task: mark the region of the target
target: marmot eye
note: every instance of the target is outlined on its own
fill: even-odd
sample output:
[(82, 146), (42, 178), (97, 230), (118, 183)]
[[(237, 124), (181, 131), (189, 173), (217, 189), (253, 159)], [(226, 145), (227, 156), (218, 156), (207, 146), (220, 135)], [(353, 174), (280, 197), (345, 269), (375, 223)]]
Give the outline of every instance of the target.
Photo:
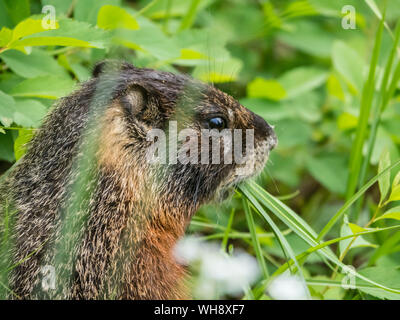
[(215, 117), (208, 120), (208, 124), (210, 129), (216, 129), (221, 130), (225, 128), (226, 128), (226, 120), (224, 118), (220, 117)]

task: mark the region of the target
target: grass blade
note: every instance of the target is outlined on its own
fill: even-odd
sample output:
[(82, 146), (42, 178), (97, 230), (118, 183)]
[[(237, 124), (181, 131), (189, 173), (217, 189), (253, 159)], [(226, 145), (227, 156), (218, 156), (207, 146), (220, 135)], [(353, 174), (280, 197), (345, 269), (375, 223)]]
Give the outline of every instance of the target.
[(376, 35), (374, 47), (369, 70), (368, 78), (364, 86), (361, 99), (360, 113), (356, 133), (356, 137), (352, 147), (352, 151), (350, 156), (349, 177), (346, 194), (346, 200), (350, 199), (356, 190), (358, 185), (362, 161), (362, 151), (364, 144), (366, 138), (372, 103), (375, 83), (375, 76), (380, 50), (383, 30), (384, 28), (384, 21), (385, 13), (384, 13), (379, 25), (378, 31)]
[[(373, 150), (375, 145), (377, 132), (381, 121), (381, 116), (387, 105), (394, 93), (394, 90), (392, 90), (393, 83), (397, 84), (400, 77), (400, 61), (394, 74), (390, 88), (388, 88), (388, 84), (391, 73), (396, 52), (400, 37), (400, 21), (396, 25), (395, 36), (393, 46), (387, 63), (385, 69), (384, 75), (381, 86), (380, 93), (380, 100), (373, 112), (373, 122), (371, 127), (371, 131), (368, 143), (368, 150), (362, 166), (359, 185), (363, 185), (365, 182), (367, 173)], [(361, 197), (357, 203), (356, 214), (356, 220), (357, 220), (362, 207), (363, 201), (363, 197)], [(399, 72), (396, 71), (399, 69)]]
[(261, 250), (261, 246), (256, 232), (254, 220), (251, 211), (248, 201), (245, 199), (243, 199), (243, 203), (244, 211), (246, 216), (246, 220), (248, 225), (251, 236), (251, 238), (256, 255), (258, 261), (260, 265), (263, 275), (264, 279), (268, 279), (269, 278), (269, 274), (263, 255)]
[(309, 298), (311, 297), (308, 288), (306, 284), (305, 279), (299, 264), (295, 257), (293, 250), (283, 235), (280, 230), (255, 198), (248, 189), (246, 185), (240, 186), (240, 188), (244, 195), (250, 202), (255, 208), (258, 212), (265, 220), (268, 223), (275, 234), (282, 248), (285, 255), (287, 254), (293, 261), (298, 270), (304, 285), (304, 288)]

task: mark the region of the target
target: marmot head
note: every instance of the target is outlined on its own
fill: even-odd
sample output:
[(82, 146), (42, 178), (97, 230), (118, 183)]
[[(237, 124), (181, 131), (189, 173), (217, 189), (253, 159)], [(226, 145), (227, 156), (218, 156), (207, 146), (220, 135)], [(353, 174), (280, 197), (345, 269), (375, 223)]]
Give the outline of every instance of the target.
[(241, 181), (259, 173), (265, 165), (270, 151), (277, 145), (277, 139), (272, 127), (262, 118), (244, 107), (232, 97), (211, 86), (184, 75), (139, 68), (127, 63), (103, 62), (96, 66), (93, 73), (98, 91), (109, 87), (107, 83), (114, 83), (112, 92), (106, 93), (112, 101), (106, 109), (100, 141), (100, 163), (110, 170), (115, 170), (131, 182), (123, 182), (127, 185), (137, 185), (138, 180), (151, 181), (153, 192), (173, 206), (190, 206), (194, 208), (214, 198), (223, 198), (231, 188)]

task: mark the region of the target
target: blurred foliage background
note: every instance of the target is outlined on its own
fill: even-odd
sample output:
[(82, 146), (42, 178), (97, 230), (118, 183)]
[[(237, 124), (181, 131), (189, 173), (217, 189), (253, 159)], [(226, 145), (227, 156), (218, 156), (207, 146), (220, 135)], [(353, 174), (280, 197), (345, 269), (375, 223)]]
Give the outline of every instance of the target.
[[(4, 172), (24, 154), (26, 144), (55, 100), (70, 93), (79, 83), (88, 79), (95, 63), (106, 58), (127, 60), (137, 66), (190, 74), (196, 78), (212, 83), (276, 126), (279, 143), (259, 181), (270, 192), (283, 200), (292, 208), (317, 232), (321, 230), (349, 196), (350, 156), (358, 127), (364, 87), (368, 77), (376, 35), (383, 10), (383, 1), (345, 0), (158, 0), (150, 1), (86, 0), (0, 0), (0, 173)], [(343, 261), (353, 265), (377, 281), (400, 289), (400, 237), (398, 231), (386, 231), (359, 238)], [(229, 242), (225, 237), (225, 248), (241, 247), (253, 255), (254, 251), (239, 194), (222, 206), (206, 206), (196, 216), (188, 232), (198, 233), (207, 239), (224, 239), (228, 225)], [(381, 114), (374, 144), (363, 183), (377, 174), (379, 160), (384, 156), (388, 164), (399, 158), (400, 130), (400, 103), (397, 85), (387, 107)], [(390, 0), (378, 58), (372, 91), (378, 93), (393, 44), (395, 26), (400, 17), (400, 0)], [(255, 224), (267, 268), (273, 273), (286, 259), (265, 221), (255, 215)], [(339, 287), (329, 287), (325, 285), (310, 286), (312, 297), (329, 299), (358, 298), (391, 298), (399, 296), (379, 289), (345, 290)], [(366, 193), (364, 205), (350, 215), (350, 220), (359, 225), (365, 225), (379, 202), (379, 189), (377, 185)], [(304, 271), (310, 281), (331, 279), (332, 270), (322, 263), (318, 256), (312, 256), (306, 261)], [(288, 229), (285, 234), (296, 255), (307, 249), (308, 245)], [(345, 29), (342, 23), (349, 15), (341, 9), (350, 4), (355, 10), (355, 28)], [(41, 13), (46, 4), (54, 7), (57, 20), (53, 29), (46, 30), (42, 18), (50, 25), (48, 11)], [(328, 237), (350, 234), (346, 220), (329, 231)], [(372, 96), (372, 111), (379, 103), (379, 94)], [(378, 113), (371, 112), (369, 119), (371, 124)], [(391, 221), (384, 220), (379, 226), (391, 226)], [(367, 152), (366, 144), (362, 150), (364, 157)]]

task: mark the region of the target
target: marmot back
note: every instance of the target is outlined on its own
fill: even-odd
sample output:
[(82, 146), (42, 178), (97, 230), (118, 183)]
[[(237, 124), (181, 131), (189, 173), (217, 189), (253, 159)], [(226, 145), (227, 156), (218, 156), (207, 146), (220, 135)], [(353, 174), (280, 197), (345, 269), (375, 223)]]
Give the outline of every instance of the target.
[[(3, 280), (9, 286), (9, 298), (34, 299), (174, 299), (188, 298), (187, 291), (182, 281), (185, 271), (174, 259), (173, 248), (177, 240), (182, 237), (192, 216), (200, 206), (214, 199), (221, 199), (226, 192), (243, 180), (260, 172), (277, 140), (272, 128), (261, 118), (245, 108), (231, 97), (215, 88), (183, 75), (137, 68), (129, 64), (101, 63), (94, 70), (94, 77), (69, 96), (61, 99), (47, 117), (29, 145), (27, 153), (9, 174), (1, 187), (0, 232), (9, 234), (7, 248), (1, 253), (0, 266), (10, 270)], [(218, 155), (214, 159), (213, 134), (202, 140), (204, 130), (220, 133), (246, 132), (240, 138), (240, 144), (247, 144), (250, 133), (254, 133), (254, 149), (239, 152), (245, 161), (223, 161), (227, 153), (236, 154), (235, 144), (217, 144)], [(171, 128), (179, 132), (177, 152), (168, 144), (163, 158), (158, 148), (158, 158), (167, 162), (151, 162), (148, 156), (155, 144), (172, 140)], [(149, 132), (167, 132), (153, 140), (149, 139)], [(55, 274), (54, 283), (45, 281), (49, 271)], [(181, 138), (180, 131), (190, 129), (191, 137)], [(202, 161), (205, 154), (213, 159), (209, 162)], [(206, 144), (206, 151), (193, 152)], [(216, 141), (222, 141), (223, 135), (217, 136)]]

